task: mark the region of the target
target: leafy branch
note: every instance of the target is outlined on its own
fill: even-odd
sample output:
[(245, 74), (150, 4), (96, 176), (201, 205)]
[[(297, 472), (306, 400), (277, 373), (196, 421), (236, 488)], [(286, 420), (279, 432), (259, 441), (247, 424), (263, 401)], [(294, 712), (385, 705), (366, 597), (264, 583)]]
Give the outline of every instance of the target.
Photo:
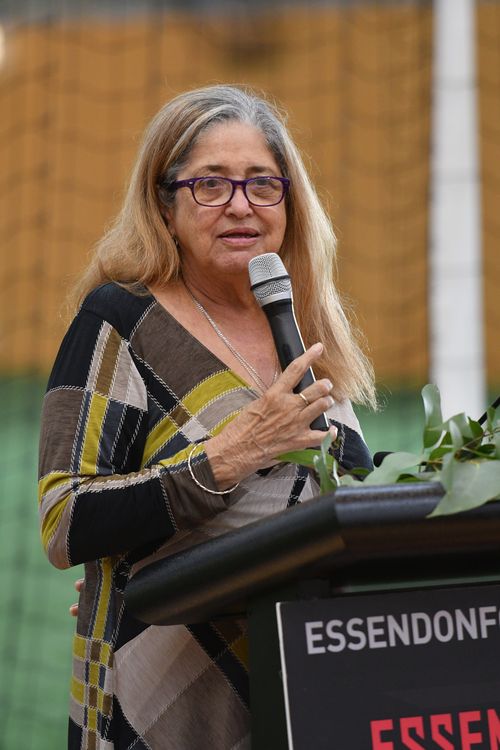
[(314, 469), (320, 478), (320, 494), (333, 492), (340, 486), (356, 486), (363, 479), (363, 486), (429, 481), (440, 482), (446, 492), (431, 516), (445, 515), (468, 510), (500, 497), (500, 407), (488, 409), (485, 427), (461, 413), (443, 421), (439, 389), (434, 385), (428, 384), (421, 390), (425, 416), (425, 422), (422, 439), (422, 450), (418, 453), (397, 452), (388, 454), (379, 466), (369, 473), (364, 469), (355, 469), (347, 473), (341, 468), (332, 454), (332, 439), (330, 435), (326, 436), (319, 450), (294, 451), (280, 456), (280, 460), (298, 463)]

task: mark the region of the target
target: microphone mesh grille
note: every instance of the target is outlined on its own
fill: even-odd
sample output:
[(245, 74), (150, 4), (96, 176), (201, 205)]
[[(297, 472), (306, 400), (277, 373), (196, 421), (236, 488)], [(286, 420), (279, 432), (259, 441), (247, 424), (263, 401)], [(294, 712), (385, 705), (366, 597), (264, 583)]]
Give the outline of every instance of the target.
[(250, 281), (252, 285), (280, 276), (288, 275), (285, 267), (280, 257), (275, 253), (265, 253), (250, 260), (249, 267)]
[(267, 283), (263, 283), (259, 286), (253, 289), (253, 293), (258, 301), (263, 301), (271, 295), (280, 294), (284, 294), (290, 297), (291, 295), (291, 283), (289, 278), (285, 279), (280, 279), (276, 281), (270, 279)]
[(258, 256), (250, 260), (249, 265), (249, 270), (250, 282), (253, 288), (253, 292), (258, 302), (266, 304), (266, 300), (274, 295), (280, 295), (285, 298), (291, 298), (292, 294), (291, 282), (281, 258), (275, 253), (268, 253)]

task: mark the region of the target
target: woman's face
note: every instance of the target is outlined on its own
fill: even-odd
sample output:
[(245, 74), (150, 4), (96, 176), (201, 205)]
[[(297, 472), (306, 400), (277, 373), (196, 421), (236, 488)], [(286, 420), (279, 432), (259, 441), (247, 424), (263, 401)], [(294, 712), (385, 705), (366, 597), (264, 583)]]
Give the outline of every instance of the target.
[[(169, 230), (177, 238), (181, 251), (181, 262), (185, 276), (233, 274), (247, 273), (249, 260), (257, 255), (268, 252), (279, 252), (283, 241), (286, 225), (286, 213), (285, 200), (277, 205), (266, 207), (254, 206), (249, 203), (240, 187), (236, 189), (230, 203), (219, 207), (206, 207), (196, 203), (189, 188), (184, 187), (177, 190), (174, 204), (166, 213)], [(235, 120), (215, 125), (202, 134), (190, 153), (188, 162), (178, 175), (178, 180), (210, 175), (215, 175), (237, 179), (244, 179), (261, 175), (282, 176), (279, 168), (261, 132), (251, 125)]]

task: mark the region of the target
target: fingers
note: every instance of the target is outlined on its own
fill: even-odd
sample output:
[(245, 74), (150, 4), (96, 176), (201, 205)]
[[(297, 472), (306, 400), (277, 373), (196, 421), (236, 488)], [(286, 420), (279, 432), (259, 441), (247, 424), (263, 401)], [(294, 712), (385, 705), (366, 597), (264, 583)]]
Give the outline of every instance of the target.
[[(84, 582), (84, 578), (81, 578), (74, 581), (74, 587), (79, 594), (82, 589)], [(78, 616), (78, 603), (73, 603), (69, 608), (69, 612), (71, 616), (76, 617)]]
[(296, 394), (301, 401), (297, 401), (297, 406), (302, 413), (301, 415), (310, 423), (333, 406), (334, 402), (331, 392), (333, 386), (330, 380), (325, 378), (315, 382), (306, 388), (301, 392)]
[(300, 356), (291, 362), (282, 374), (279, 380), (287, 389), (292, 389), (299, 383), (306, 372), (321, 355), (323, 351), (323, 345), (320, 343), (316, 343), (308, 349)]
[[(310, 446), (315, 447), (319, 447), (325, 438), (327, 432), (315, 430), (311, 431)], [(329, 432), (332, 438), (332, 442), (337, 438), (338, 432), (337, 428), (333, 425), (329, 427)]]
[(319, 399), (323, 398), (324, 400), (325, 409), (333, 405), (334, 401), (331, 395), (331, 393), (333, 386), (330, 380), (325, 378), (315, 382), (311, 385), (307, 387), (297, 395), (301, 398), (305, 406), (308, 406)]
[[(325, 378), (317, 381), (297, 395), (303, 403), (298, 404), (301, 414), (310, 424), (319, 416), (330, 408), (334, 404), (334, 400), (330, 393), (333, 387), (332, 382)], [(319, 447), (325, 438), (327, 432), (315, 430), (311, 430), (310, 437), (310, 446)], [(333, 442), (337, 437), (337, 428), (333, 425), (328, 428)]]

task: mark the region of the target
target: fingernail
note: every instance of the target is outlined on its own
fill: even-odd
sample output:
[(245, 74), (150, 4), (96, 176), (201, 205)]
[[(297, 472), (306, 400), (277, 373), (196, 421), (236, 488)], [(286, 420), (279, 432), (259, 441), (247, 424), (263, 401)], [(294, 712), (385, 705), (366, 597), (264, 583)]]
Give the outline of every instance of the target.
[(317, 343), (316, 343), (310, 348), (315, 352), (321, 353), (323, 350), (323, 344), (319, 342)]
[(332, 390), (333, 386), (332, 382), (330, 380), (326, 380), (326, 383), (329, 390)]
[(328, 396), (328, 405), (329, 407), (333, 406), (334, 403), (334, 399), (330, 396)]

